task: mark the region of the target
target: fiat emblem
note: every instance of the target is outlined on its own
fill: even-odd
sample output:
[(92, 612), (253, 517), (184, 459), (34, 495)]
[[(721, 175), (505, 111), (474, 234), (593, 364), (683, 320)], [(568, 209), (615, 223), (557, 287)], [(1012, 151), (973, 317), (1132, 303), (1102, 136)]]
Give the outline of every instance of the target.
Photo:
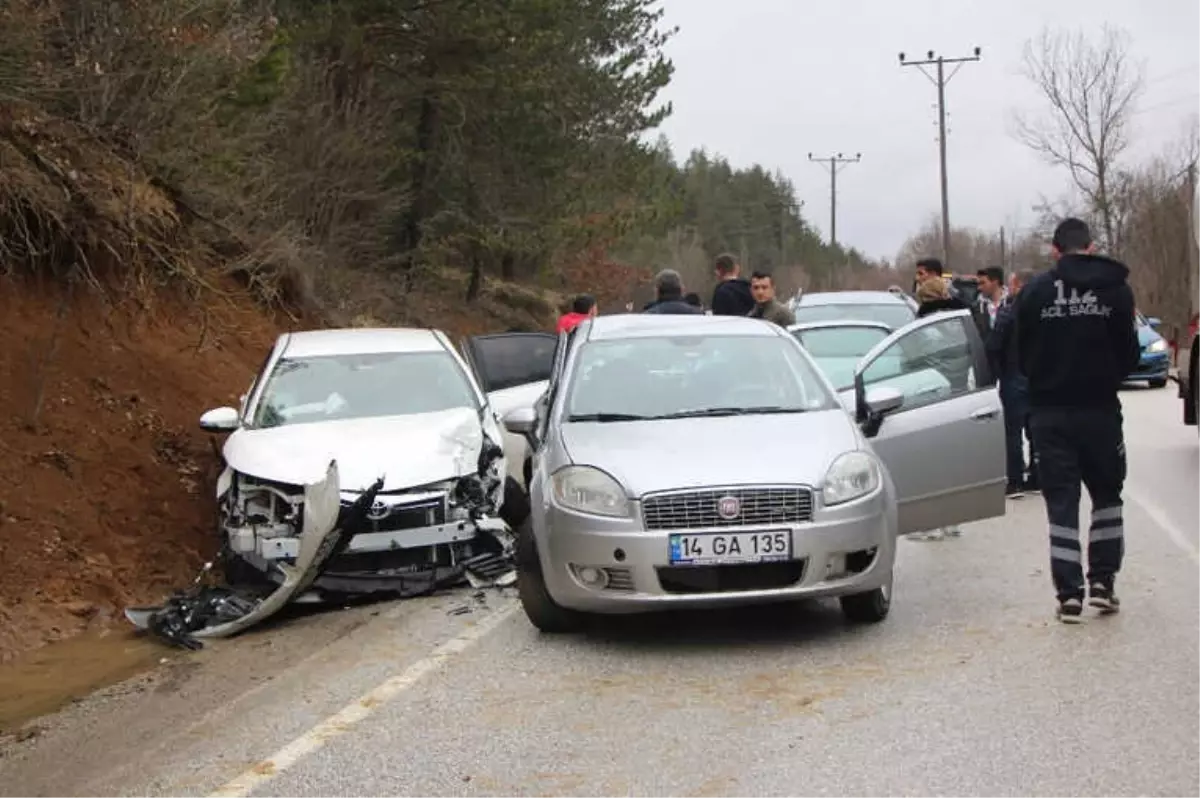
[(719, 499), (717, 503), (717, 512), (720, 518), (726, 520), (731, 520), (737, 518), (740, 513), (740, 502), (738, 498), (733, 496), (726, 496)]

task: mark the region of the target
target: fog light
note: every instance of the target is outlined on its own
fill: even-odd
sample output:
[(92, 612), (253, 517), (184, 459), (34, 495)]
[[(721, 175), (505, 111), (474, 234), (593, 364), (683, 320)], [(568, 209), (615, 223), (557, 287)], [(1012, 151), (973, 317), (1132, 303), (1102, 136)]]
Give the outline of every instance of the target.
[(581, 582), (589, 587), (596, 588), (602, 588), (607, 585), (608, 579), (607, 573), (602, 569), (589, 566), (576, 567), (576, 574)]

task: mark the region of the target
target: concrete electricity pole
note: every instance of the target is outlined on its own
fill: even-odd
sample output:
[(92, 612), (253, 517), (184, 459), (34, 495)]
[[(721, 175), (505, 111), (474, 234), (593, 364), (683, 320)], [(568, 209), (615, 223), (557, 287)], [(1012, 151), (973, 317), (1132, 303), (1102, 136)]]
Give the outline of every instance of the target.
[(836, 246), (837, 241), (836, 234), (836, 206), (837, 174), (840, 166), (847, 164), (860, 162), (862, 153), (856, 153), (853, 158), (844, 158), (842, 152), (827, 158), (814, 158), (812, 152), (808, 154), (808, 159), (813, 162), (819, 163), (829, 171), (831, 179), (830, 232), (830, 247)]
[[(904, 52), (899, 53), (900, 66), (916, 66), (933, 82), (937, 89), (938, 102), (942, 219), (942, 256), (945, 267), (950, 269), (950, 231), (948, 207), (948, 185), (946, 159), (946, 132), (945, 87), (965, 62), (981, 61), (981, 48), (975, 46), (972, 57), (948, 58), (938, 55), (933, 50), (927, 51), (927, 59), (922, 61), (913, 61), (907, 60)], [(945, 64), (956, 64), (954, 70), (947, 77), (944, 70)], [(936, 65), (936, 77), (923, 68), (930, 65)]]

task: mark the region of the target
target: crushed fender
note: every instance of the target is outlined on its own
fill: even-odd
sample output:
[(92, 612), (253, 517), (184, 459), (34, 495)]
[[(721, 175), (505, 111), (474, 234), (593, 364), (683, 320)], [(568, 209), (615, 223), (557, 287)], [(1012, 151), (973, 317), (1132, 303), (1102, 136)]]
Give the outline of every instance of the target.
[(277, 563), (284, 578), (274, 591), (262, 596), (251, 589), (197, 585), (175, 594), (160, 606), (128, 608), (125, 613), (131, 623), (173, 645), (195, 650), (201, 647), (200, 638), (220, 638), (232, 636), (272, 616), (294, 599), (304, 594), (320, 574), (330, 559), (344, 549), (358, 529), (364, 526), (367, 513), (384, 483), (382, 477), (349, 506), (338, 524), (340, 502), (337, 463), (332, 461), (322, 482), (305, 486), (304, 516), (299, 554), (293, 564)]

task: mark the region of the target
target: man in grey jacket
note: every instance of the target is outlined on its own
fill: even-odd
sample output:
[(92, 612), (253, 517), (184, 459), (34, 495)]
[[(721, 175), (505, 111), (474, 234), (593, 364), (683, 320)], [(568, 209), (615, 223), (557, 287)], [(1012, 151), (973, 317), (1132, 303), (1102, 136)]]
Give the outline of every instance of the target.
[(794, 313), (786, 306), (776, 299), (773, 278), (770, 272), (762, 271), (755, 271), (752, 275), (750, 284), (756, 306), (748, 315), (754, 318), (760, 318), (784, 327), (795, 323)]
[(655, 301), (649, 304), (642, 312), (654, 314), (691, 315), (703, 315), (703, 309), (690, 304), (684, 301), (684, 290), (681, 276), (677, 271), (670, 269), (664, 269), (655, 276)]

